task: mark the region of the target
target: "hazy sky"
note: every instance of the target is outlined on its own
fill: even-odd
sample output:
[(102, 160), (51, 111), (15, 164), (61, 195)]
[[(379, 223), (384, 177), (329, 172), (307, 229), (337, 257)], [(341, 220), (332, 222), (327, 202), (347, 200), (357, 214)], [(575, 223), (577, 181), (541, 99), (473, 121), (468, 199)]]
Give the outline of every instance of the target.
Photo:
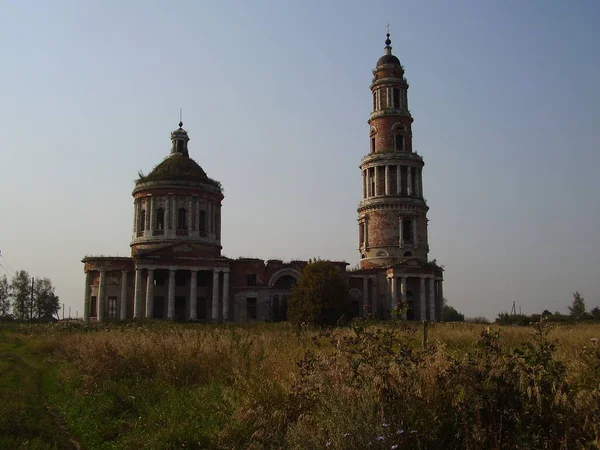
[(170, 152), (169, 133), (176, 128), (180, 107), (190, 138), (190, 152), (210, 176), (223, 182), (225, 197), (222, 216), (223, 255), (289, 259), (319, 257), (358, 263), (356, 210), (361, 194), (360, 158), (368, 153), (371, 71), (383, 52), (386, 22), (391, 22), (393, 51), (406, 67), (415, 150), (425, 158), (424, 193), (430, 207), (430, 256), (446, 267), (444, 294), (463, 314), (494, 318), (498, 312), (510, 310), (513, 300), (527, 313), (565, 309), (578, 289), (590, 307), (600, 305), (600, 180), (600, 3), (596, 1), (429, 1), (409, 2), (117, 1), (76, 1), (0, 1), (0, 24), (3, 60), (0, 76), (0, 247), (6, 272), (26, 268), (35, 277), (50, 276), (62, 301), (82, 315), (84, 278), (81, 257), (91, 254), (128, 256), (133, 221), (131, 192), (139, 169), (147, 173)]

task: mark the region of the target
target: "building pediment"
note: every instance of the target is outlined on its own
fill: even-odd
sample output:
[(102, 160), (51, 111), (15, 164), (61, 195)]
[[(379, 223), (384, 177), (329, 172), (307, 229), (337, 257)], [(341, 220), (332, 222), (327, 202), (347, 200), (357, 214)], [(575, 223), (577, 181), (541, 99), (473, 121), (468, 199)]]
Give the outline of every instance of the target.
[(421, 271), (425, 273), (432, 273), (432, 272), (441, 274), (444, 270), (433, 261), (427, 261), (421, 258), (415, 257), (410, 257), (401, 261), (390, 266), (387, 270), (392, 270), (395, 272), (405, 270), (409, 271), (413, 273), (417, 271)]

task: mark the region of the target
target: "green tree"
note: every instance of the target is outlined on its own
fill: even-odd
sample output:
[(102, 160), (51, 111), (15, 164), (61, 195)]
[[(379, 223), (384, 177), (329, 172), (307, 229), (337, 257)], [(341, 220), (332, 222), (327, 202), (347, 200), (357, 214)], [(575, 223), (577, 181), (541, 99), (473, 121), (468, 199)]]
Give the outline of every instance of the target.
[(293, 322), (298, 323), (335, 324), (340, 317), (347, 312), (347, 303), (345, 281), (344, 277), (339, 268), (330, 262), (320, 260), (318, 261), (310, 261), (303, 271), (300, 279), (293, 289), (288, 304), (288, 319)]
[(596, 320), (600, 320), (600, 308), (598, 307), (594, 307), (591, 311), (590, 313), (593, 319)]
[(465, 316), (459, 312), (453, 307), (449, 305), (445, 304), (444, 303), (443, 312), (443, 320), (446, 322), (462, 322), (465, 320)]
[(55, 294), (53, 286), (49, 278), (43, 278), (41, 279), (37, 279), (34, 284), (35, 317), (48, 319), (53, 317), (53, 315), (58, 313), (59, 307), (59, 297)]
[(12, 299), (13, 314), (17, 319), (24, 320), (29, 318), (33, 309), (33, 306), (31, 298), (31, 279), (27, 271), (21, 270), (16, 272), (11, 281), (10, 286), (11, 297)]
[(10, 315), (10, 292), (8, 280), (5, 274), (0, 280), (0, 318), (7, 317)]
[(572, 306), (568, 307), (570, 315), (576, 319), (580, 319), (584, 317), (586, 313), (585, 300), (577, 290), (573, 295), (573, 299)]

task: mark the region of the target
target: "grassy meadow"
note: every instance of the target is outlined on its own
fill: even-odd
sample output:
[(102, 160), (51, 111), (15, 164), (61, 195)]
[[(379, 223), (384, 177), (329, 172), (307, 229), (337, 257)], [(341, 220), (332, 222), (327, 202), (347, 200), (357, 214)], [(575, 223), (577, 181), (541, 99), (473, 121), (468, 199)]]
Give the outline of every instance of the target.
[(346, 327), (323, 330), (293, 327), (289, 324), (208, 325), (149, 322), (95, 325), (70, 322), (47, 325), (0, 326), (0, 448), (74, 448), (74, 444), (86, 449), (164, 449), (187, 448), (232, 449), (288, 448), (293, 449), (481, 449), (600, 448), (600, 342), (600, 324), (512, 327), (446, 323), (429, 325), (427, 346), (423, 349), (421, 325), (403, 322), (383, 324), (356, 322)]

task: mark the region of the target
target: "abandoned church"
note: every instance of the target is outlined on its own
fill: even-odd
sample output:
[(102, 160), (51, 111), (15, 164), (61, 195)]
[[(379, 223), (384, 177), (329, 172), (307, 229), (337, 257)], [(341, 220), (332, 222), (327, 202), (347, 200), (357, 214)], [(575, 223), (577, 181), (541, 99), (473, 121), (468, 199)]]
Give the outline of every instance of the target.
[[(224, 196), (219, 182), (209, 177), (190, 155), (188, 134), (181, 123), (171, 134), (171, 153), (147, 175), (137, 178), (133, 192), (133, 225), (130, 257), (85, 257), (84, 320), (104, 321), (137, 318), (159, 318), (182, 321), (232, 322), (285, 320), (287, 300), (307, 261), (264, 260), (243, 258), (232, 259), (221, 256), (221, 209)], [(369, 123), (369, 152), (361, 161), (362, 196), (358, 209), (358, 225), (360, 269), (346, 272), (347, 262), (334, 262), (346, 276), (348, 289), (348, 301), (355, 315), (388, 318), (399, 304), (405, 319), (438, 321), (442, 319), (443, 269), (434, 262), (428, 261), (428, 207), (423, 196), (423, 158), (413, 150), (411, 129), (413, 120), (408, 108), (408, 84), (398, 58), (392, 54), (391, 40), (388, 33), (384, 54), (377, 62), (371, 87), (373, 99)]]

